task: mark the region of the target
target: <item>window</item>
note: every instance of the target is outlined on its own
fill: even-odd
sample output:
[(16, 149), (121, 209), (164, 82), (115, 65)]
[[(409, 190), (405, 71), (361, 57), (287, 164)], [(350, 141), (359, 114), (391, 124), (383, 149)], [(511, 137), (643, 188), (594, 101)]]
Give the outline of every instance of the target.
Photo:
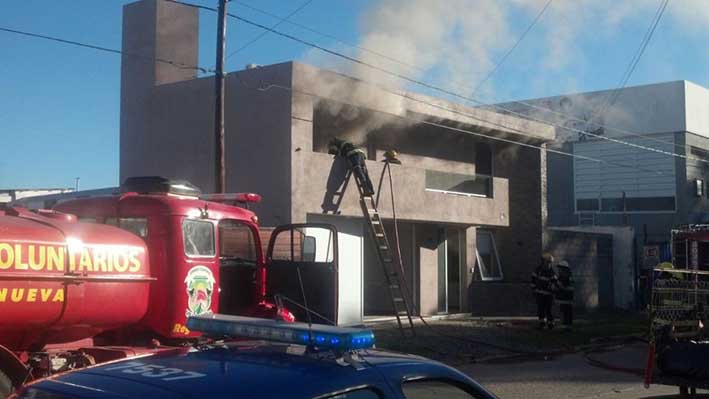
[(577, 211), (598, 211), (599, 209), (599, 203), (598, 199), (577, 199), (576, 205), (577, 209)]
[(429, 170), (425, 170), (425, 186), (427, 190), (491, 198), (493, 196), (492, 187), (493, 180), (491, 176), (478, 174), (474, 175), (451, 173)]
[(671, 211), (675, 210), (675, 197), (627, 197), (625, 198), (605, 198), (601, 199), (601, 210), (604, 212), (635, 212), (658, 211)]
[(106, 218), (104, 221), (105, 224), (114, 226), (130, 232), (137, 235), (142, 238), (146, 238), (148, 234), (148, 225), (147, 218)]
[(478, 230), (477, 235), (477, 243), (476, 254), (478, 266), (482, 280), (484, 281), (497, 280), (503, 280), (503, 275), (494, 239), (492, 232), (483, 230)]
[(215, 256), (215, 244), (214, 227), (212, 223), (208, 221), (189, 219), (185, 219), (182, 225), (184, 246), (186, 254), (192, 256)]
[(452, 399), (470, 399), (475, 397), (457, 386), (445, 381), (437, 380), (414, 380), (404, 382), (402, 386), (402, 390), (406, 399), (437, 399), (441, 398)]
[(321, 396), (315, 399), (380, 399), (384, 397), (377, 391), (369, 388), (361, 388), (357, 389), (333, 394), (328, 394), (324, 396)]
[(222, 266), (254, 266), (257, 261), (257, 253), (256, 241), (252, 229), (245, 223), (233, 220), (224, 220), (219, 223), (220, 243), (220, 257)]
[(673, 244), (673, 253), (672, 251), (673, 259), (673, 263), (674, 267), (682, 269), (688, 268), (687, 253), (687, 240), (676, 240)]
[(131, 232), (143, 238), (147, 237), (148, 226), (147, 225), (147, 218), (119, 218), (119, 227), (123, 229)]
[(273, 251), (271, 256), (273, 260), (305, 262), (330, 263), (334, 261), (334, 239), (333, 232), (327, 228), (317, 227), (303, 227), (290, 230), (285, 230), (278, 233), (274, 241)]
[(483, 175), (492, 176), (493, 172), (493, 161), (492, 150), (490, 145), (486, 143), (477, 143), (475, 147), (475, 160), (476, 174)]
[(695, 179), (695, 193), (697, 197), (703, 197), (704, 195), (704, 180), (702, 179)]

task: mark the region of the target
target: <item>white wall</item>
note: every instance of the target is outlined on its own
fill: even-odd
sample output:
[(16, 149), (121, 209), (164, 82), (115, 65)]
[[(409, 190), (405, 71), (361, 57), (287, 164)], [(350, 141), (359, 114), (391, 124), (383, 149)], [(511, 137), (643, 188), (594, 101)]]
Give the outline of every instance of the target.
[[(685, 131), (685, 80), (624, 88), (612, 106), (604, 108), (613, 94), (613, 90), (569, 94), (539, 99), (522, 100), (528, 104), (532, 104), (536, 108), (517, 102), (499, 104), (499, 106), (554, 124), (563, 126), (570, 129), (557, 128), (557, 141), (577, 140), (579, 134), (572, 129), (592, 131), (599, 127), (583, 122), (593, 120), (603, 125), (627, 131), (633, 134), (645, 134)], [(617, 137), (628, 136), (628, 132), (622, 132), (605, 129), (602, 135)], [(709, 96), (703, 87), (693, 91), (695, 97)], [(704, 121), (703, 126), (709, 127), (709, 116), (697, 112), (697, 117), (702, 116)], [(703, 99), (703, 104), (707, 104), (707, 99)], [(544, 111), (551, 108), (553, 112)], [(709, 132), (705, 127), (702, 131)]]
[(361, 324), (363, 319), (363, 236), (365, 232), (363, 221), (359, 219), (339, 217), (324, 215), (308, 215), (308, 222), (328, 223), (334, 225), (338, 232), (338, 249), (339, 253), (338, 260), (338, 325), (350, 325)]
[(690, 82), (685, 81), (686, 107), (686, 131), (705, 137), (709, 137), (709, 90), (703, 87)]

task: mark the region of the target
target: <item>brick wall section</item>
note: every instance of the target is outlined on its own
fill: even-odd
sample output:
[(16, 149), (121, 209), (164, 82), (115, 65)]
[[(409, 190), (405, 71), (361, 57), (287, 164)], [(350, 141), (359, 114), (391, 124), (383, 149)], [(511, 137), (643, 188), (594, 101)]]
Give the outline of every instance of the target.
[(541, 150), (515, 145), (503, 145), (497, 144), (495, 148), (495, 176), (509, 178), (509, 228), (498, 228), (493, 230), (504, 277), (503, 281), (481, 281), (479, 271), (475, 272), (471, 290), (471, 302), (470, 309), (474, 315), (518, 315), (529, 314), (534, 311), (533, 300), (529, 288), (529, 280), (531, 272), (538, 264), (542, 251), (543, 212), (545, 189), (545, 180), (543, 176), (544, 155)]

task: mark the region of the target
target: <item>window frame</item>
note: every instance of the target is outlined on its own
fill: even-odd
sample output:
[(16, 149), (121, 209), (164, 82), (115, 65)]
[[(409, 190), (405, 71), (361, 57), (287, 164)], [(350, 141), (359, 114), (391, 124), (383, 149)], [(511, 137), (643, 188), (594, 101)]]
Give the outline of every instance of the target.
[(325, 394), (319, 395), (312, 398), (315, 399), (330, 399), (336, 397), (336, 396), (358, 391), (368, 390), (377, 395), (379, 399), (383, 399), (388, 398), (381, 389), (373, 385), (360, 385), (346, 388), (341, 390), (329, 392)]
[(416, 376), (418, 377), (405, 378), (402, 380), (399, 387), (402, 397), (406, 399), (416, 399), (407, 397), (404, 390), (404, 385), (407, 383), (438, 382), (453, 386), (459, 389), (463, 392), (469, 395), (471, 399), (478, 399), (481, 397), (477, 394), (480, 392), (473, 391), (470, 386), (460, 381), (454, 379), (442, 377), (430, 377)]
[[(182, 247), (184, 255), (191, 258), (213, 258), (217, 257), (216, 238), (216, 226), (212, 222), (208, 220), (195, 218), (186, 217), (181, 220), (180, 226), (180, 230), (182, 242)], [(190, 254), (187, 252), (185, 236), (184, 231), (184, 226), (186, 222), (207, 223), (211, 225), (212, 229), (212, 255), (199, 255)]]
[(223, 254), (223, 249), (224, 247), (222, 231), (229, 228), (227, 227), (222, 227), (222, 222), (227, 222), (235, 224), (248, 229), (253, 246), (252, 248), (254, 257), (251, 259), (244, 259), (257, 265), (262, 261), (263, 252), (262, 245), (263, 244), (260, 240), (259, 231), (254, 226), (243, 220), (230, 218), (226, 218), (219, 221), (216, 225), (216, 231), (218, 235), (215, 244), (218, 244), (218, 257), (221, 259), (228, 256)]
[[(500, 281), (504, 280), (504, 274), (502, 266), (500, 261), (499, 254), (497, 250), (495, 241), (494, 236), (491, 231), (487, 230), (477, 230), (476, 233), (476, 249), (475, 247), (476, 258), (478, 265), (479, 273), (482, 281)], [(495, 258), (499, 272), (499, 277), (485, 277), (482, 272), (482, 269), (479, 265), (484, 264), (480, 255), (477, 237), (478, 234), (486, 234), (489, 236), (491, 244), (491, 248)]]

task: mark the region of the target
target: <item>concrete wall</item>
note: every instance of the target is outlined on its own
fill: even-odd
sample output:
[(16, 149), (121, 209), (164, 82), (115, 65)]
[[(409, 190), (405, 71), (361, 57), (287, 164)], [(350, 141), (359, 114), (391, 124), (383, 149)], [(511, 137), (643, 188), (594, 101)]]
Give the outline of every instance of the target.
[(635, 232), (633, 228), (629, 226), (583, 226), (579, 227), (552, 228), (551, 231), (560, 231), (575, 232), (583, 234), (599, 234), (612, 236), (613, 270), (613, 289), (614, 307), (621, 309), (631, 310), (635, 308), (635, 281), (636, 277), (635, 262)]
[[(255, 69), (229, 74), (226, 80), (225, 145), (227, 192), (256, 192), (263, 196), (263, 202), (253, 207), (264, 225), (275, 225), (290, 222), (290, 159), (293, 149), (291, 145), (291, 97), (289, 92), (280, 90), (258, 91), (244, 86), (255, 87), (263, 80), (289, 85), (291, 74), (289, 64), (281, 64), (268, 69)], [(212, 77), (157, 87), (154, 92), (151, 137), (153, 148), (160, 148), (153, 155), (154, 173), (169, 177), (180, 177), (190, 181), (208, 193), (214, 190), (213, 98), (211, 94), (214, 83)]]
[(144, 0), (123, 6), (123, 30), (122, 47), (124, 52), (132, 54), (122, 56), (121, 77), (120, 159), (120, 177), (121, 181), (130, 176), (143, 175), (155, 169), (150, 160), (156, 151), (151, 141), (152, 89), (157, 85), (195, 79), (197, 70), (176, 67), (168, 64), (154, 61), (154, 59), (168, 59), (180, 64), (190, 66), (197, 65), (198, 45), (198, 9), (164, 1)]
[(572, 231), (566, 231), (554, 229), (548, 232), (548, 242), (545, 250), (549, 252), (558, 260), (566, 260), (570, 265), (575, 282), (575, 306), (581, 309), (590, 310), (613, 307), (614, 302), (613, 259), (613, 236), (609, 234), (602, 234)]
[(709, 137), (709, 115), (706, 111), (709, 100), (709, 89), (687, 81), (683, 81), (684, 84), (686, 125), (684, 129), (680, 129), (702, 137)]
[[(675, 81), (624, 88), (612, 107), (608, 108), (596, 122), (616, 129), (628, 131), (635, 134), (645, 134), (684, 131), (688, 116), (696, 119), (695, 125), (700, 124), (702, 111), (698, 108), (696, 113), (687, 115), (685, 111), (685, 81)], [(584, 122), (598, 117), (595, 112), (613, 95), (613, 89), (595, 92), (579, 93), (536, 99), (524, 100), (525, 104), (531, 104), (535, 107), (516, 102), (500, 104), (498, 106), (528, 115), (535, 119), (574, 129), (594, 132), (599, 126)], [(574, 140), (578, 139), (578, 133), (572, 130), (557, 128), (557, 138), (561, 141)], [(595, 133), (617, 137), (627, 136), (628, 133), (608, 129), (604, 129)]]

